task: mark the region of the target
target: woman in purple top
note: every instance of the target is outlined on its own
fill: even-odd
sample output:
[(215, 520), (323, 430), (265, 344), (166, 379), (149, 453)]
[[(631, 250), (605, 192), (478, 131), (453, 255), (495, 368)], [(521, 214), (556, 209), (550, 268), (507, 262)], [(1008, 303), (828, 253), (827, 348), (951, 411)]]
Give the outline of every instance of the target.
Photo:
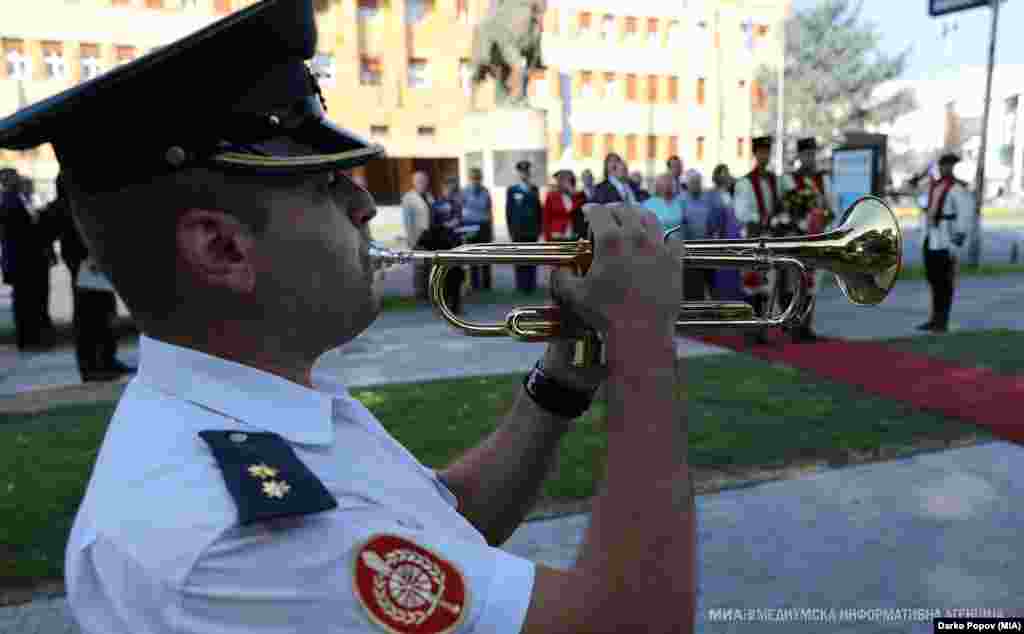
[[(713, 206), (713, 210), (708, 219), (708, 239), (740, 239), (740, 225), (734, 213), (733, 194), (734, 180), (730, 174), (728, 166), (720, 163), (714, 170), (712, 176), (714, 187), (712, 194), (718, 198), (718, 204)], [(741, 280), (741, 272), (737, 269), (719, 269), (714, 272), (714, 281), (712, 285), (712, 299), (725, 301), (746, 299)]]

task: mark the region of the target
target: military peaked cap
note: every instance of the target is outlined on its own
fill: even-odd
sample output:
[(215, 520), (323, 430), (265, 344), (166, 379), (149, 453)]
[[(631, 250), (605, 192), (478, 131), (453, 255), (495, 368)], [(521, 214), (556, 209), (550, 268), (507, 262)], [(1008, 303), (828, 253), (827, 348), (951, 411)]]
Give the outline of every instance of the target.
[(332, 124), (325, 116), (325, 105), (316, 79), (306, 64), (316, 51), (317, 34), (312, 0), (262, 0), (186, 37), (0, 120), (0, 147), (22, 150), (51, 142), (62, 169), (70, 171), (79, 185), (90, 193), (112, 191), (184, 168), (197, 166), (267, 175), (302, 174), (355, 167), (384, 154), (384, 149)]
[(773, 143), (773, 136), (760, 136), (752, 139), (752, 146), (755, 150), (761, 147), (772, 147)]

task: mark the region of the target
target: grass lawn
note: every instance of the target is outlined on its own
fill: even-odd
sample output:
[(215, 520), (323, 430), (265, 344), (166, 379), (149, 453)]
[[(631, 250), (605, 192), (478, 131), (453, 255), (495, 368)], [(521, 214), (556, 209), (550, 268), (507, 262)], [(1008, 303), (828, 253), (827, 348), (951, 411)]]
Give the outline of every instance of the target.
[[(967, 277), (982, 276), (991, 276), (1024, 273), (1024, 264), (1011, 264), (1009, 263), (999, 264), (985, 263), (976, 268), (971, 268), (963, 264), (960, 265), (959, 275)], [(926, 279), (925, 272), (923, 264), (905, 265), (900, 273), (899, 280), (922, 280)]]
[(940, 335), (903, 339), (896, 339), (886, 342), (893, 347), (959, 363), (969, 367), (983, 367), (1002, 374), (1024, 374), (1024, 334), (1011, 330), (994, 330), (981, 332), (957, 332)]
[[(919, 439), (958, 439), (977, 434), (975, 427), (864, 394), (844, 385), (817, 380), (804, 372), (741, 355), (725, 355), (689, 360), (687, 366), (692, 466), (714, 468), (773, 467), (811, 459), (843, 462), (843, 457), (885, 449), (907, 450)], [(64, 544), (114, 404), (66, 406), (38, 415), (0, 415), (0, 516), (7, 518), (0, 530), (0, 585), (21, 586), (34, 579), (59, 577), (62, 573)], [(521, 382), (520, 375), (449, 380), (357, 390), (352, 392), (380, 418), (393, 435), (427, 465), (441, 468), (492, 431), (499, 416), (506, 411)], [(548, 499), (577, 500), (592, 496), (601, 474), (606, 445), (601, 429), (606, 407), (598, 402), (563, 442), (557, 477), (546, 483), (544, 493)], [(984, 333), (956, 335), (934, 340), (949, 343), (948, 350), (930, 351), (954, 356), (992, 353), (1007, 358), (1009, 342), (1024, 343), (1022, 334)], [(896, 342), (902, 346), (927, 344)]]

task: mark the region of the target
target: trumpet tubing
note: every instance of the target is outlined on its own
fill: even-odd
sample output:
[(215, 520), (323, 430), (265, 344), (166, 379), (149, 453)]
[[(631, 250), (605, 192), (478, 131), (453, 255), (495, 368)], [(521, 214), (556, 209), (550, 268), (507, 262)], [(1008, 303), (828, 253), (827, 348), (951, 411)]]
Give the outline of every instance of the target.
[[(843, 293), (852, 304), (874, 305), (883, 301), (894, 285), (902, 265), (902, 237), (896, 217), (884, 202), (874, 197), (863, 197), (847, 209), (840, 227), (826, 233), (800, 237), (686, 241), (681, 265), (699, 268), (741, 268), (765, 271), (780, 267), (793, 269), (800, 281), (788, 307), (776, 317), (758, 317), (746, 302), (682, 302), (676, 326), (679, 332), (710, 328), (758, 329), (801, 322), (812, 306), (804, 279), (811, 269), (824, 269), (834, 274)], [(393, 251), (371, 244), (370, 257), (377, 268), (411, 262), (420, 262), (433, 265), (430, 277), (431, 300), (441, 317), (463, 334), (480, 337), (511, 336), (524, 341), (540, 341), (559, 337), (582, 338), (581, 332), (565, 332), (558, 306), (528, 306), (515, 309), (507, 315), (504, 323), (481, 323), (464, 320), (447, 306), (444, 295), (445, 279), (453, 267), (486, 264), (567, 266), (581, 275), (587, 272), (594, 258), (593, 246), (588, 240), (564, 243), (500, 243), (464, 245), (447, 251)], [(675, 227), (664, 234), (670, 240), (682, 227)]]

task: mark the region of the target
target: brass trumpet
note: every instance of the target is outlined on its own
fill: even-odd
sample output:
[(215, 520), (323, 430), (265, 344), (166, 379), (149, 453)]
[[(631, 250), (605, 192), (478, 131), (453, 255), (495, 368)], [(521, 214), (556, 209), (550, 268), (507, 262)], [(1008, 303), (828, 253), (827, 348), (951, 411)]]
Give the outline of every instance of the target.
[[(682, 302), (676, 332), (695, 331), (720, 328), (759, 329), (800, 323), (812, 307), (804, 275), (811, 269), (824, 269), (836, 275), (840, 289), (850, 302), (859, 305), (876, 305), (885, 299), (899, 275), (902, 259), (902, 235), (896, 218), (890, 208), (878, 198), (864, 196), (847, 209), (840, 227), (826, 233), (792, 238), (765, 238), (730, 240), (686, 240), (682, 264), (700, 268), (742, 268), (765, 272), (775, 267), (788, 267), (796, 272), (800, 282), (788, 307), (776, 316), (757, 317), (747, 302)], [(445, 304), (444, 282), (452, 267), (486, 264), (570, 266), (579, 276), (586, 273), (593, 259), (593, 245), (587, 240), (566, 243), (505, 243), (471, 244), (444, 251), (395, 251), (371, 244), (370, 257), (376, 268), (419, 261), (433, 265), (429, 280), (430, 299), (441, 317), (457, 330), (469, 336), (484, 337), (508, 336), (530, 342), (562, 337), (578, 339), (586, 345), (577, 348), (577, 364), (591, 363), (602, 353), (598, 333), (563, 332), (563, 323), (556, 305), (518, 307), (507, 314), (504, 323), (479, 323), (462, 319)], [(672, 239), (682, 226), (665, 231), (665, 240)]]

